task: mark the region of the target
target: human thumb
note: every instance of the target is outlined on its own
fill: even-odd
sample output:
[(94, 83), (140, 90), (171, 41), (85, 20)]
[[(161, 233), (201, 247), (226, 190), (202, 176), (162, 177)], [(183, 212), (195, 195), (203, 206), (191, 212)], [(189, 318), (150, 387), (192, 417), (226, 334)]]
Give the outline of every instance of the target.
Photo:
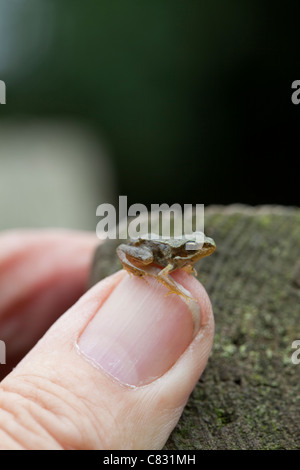
[(199, 303), (201, 316), (199, 331), (194, 336), (192, 315), (187, 304), (177, 295), (166, 295), (166, 288), (153, 279), (146, 280), (130, 276), (121, 271), (94, 286), (54, 324), (32, 350), (0, 384), (0, 441), (3, 449), (158, 449), (162, 448), (181, 415), (186, 402), (205, 366), (212, 346), (214, 325), (211, 305), (205, 290), (197, 280), (186, 273), (178, 271), (174, 274), (175, 280), (188, 290)]

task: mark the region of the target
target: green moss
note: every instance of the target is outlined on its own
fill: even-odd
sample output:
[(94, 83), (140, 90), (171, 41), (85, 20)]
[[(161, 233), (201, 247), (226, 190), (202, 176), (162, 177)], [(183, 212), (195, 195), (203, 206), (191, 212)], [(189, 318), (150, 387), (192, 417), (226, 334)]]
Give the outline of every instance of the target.
[(216, 416), (217, 424), (220, 427), (224, 426), (231, 422), (230, 414), (224, 410), (225, 409), (215, 407), (214, 410)]
[(259, 214), (261, 215), (257, 215), (257, 224), (262, 227), (264, 228), (268, 228), (271, 226), (273, 219), (274, 216), (270, 215), (272, 214)]

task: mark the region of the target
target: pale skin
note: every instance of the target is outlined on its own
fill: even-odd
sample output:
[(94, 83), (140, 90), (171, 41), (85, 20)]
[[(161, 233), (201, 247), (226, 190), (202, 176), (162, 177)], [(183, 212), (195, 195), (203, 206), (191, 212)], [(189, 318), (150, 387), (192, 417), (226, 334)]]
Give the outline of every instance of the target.
[[(93, 253), (99, 241), (93, 233), (42, 230), (38, 231), (13, 231), (0, 234), (0, 339), (6, 342), (7, 364), (0, 364), (2, 379), (0, 386), (0, 448), (5, 449), (161, 449), (178, 420), (185, 404), (206, 365), (212, 347), (214, 326), (211, 306), (205, 290), (194, 277), (181, 270), (172, 273), (176, 282), (188, 290), (200, 305), (202, 316), (200, 333), (193, 339), (192, 323), (186, 306), (177, 295), (165, 297), (166, 290), (163, 284), (158, 290), (156, 280), (150, 277), (148, 284), (122, 270), (98, 283), (85, 293)], [(151, 347), (152, 337), (157, 340), (153, 352), (153, 364), (147, 363), (142, 367), (158, 367), (159, 380), (153, 379), (146, 386), (130, 388), (120, 383), (94, 365), (78, 352), (76, 344), (97, 316), (100, 320), (105, 307), (108, 321), (116, 315), (115, 329), (135, 313), (136, 326), (147, 334), (135, 352), (139, 358), (145, 346)], [(110, 345), (114, 338), (107, 335), (106, 346)], [(133, 329), (132, 345), (139, 334)], [(29, 354), (19, 363), (29, 349)], [(171, 342), (174, 335), (177, 341)], [(124, 359), (124, 372), (127, 363)], [(148, 324), (142, 324), (143, 318)], [(43, 336), (37, 345), (33, 345)]]

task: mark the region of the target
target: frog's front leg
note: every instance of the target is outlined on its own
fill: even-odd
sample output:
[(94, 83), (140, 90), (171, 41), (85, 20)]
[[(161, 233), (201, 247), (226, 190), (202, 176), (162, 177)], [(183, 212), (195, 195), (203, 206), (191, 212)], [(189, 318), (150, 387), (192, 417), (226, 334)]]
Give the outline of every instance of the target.
[(153, 261), (153, 255), (151, 251), (145, 247), (143, 248), (125, 244), (120, 244), (116, 251), (119, 258), (123, 266), (128, 272), (140, 277), (145, 275), (148, 273), (140, 266), (145, 265), (150, 265)]
[(189, 274), (193, 274), (192, 273), (197, 277), (197, 273), (198, 274), (196, 270), (192, 264), (188, 264), (184, 266), (183, 265), (182, 269)]

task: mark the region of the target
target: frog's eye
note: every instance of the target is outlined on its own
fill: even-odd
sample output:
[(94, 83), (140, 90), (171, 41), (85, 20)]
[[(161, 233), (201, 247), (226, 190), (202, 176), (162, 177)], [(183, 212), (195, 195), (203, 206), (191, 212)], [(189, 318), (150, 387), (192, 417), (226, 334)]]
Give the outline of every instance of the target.
[(193, 241), (188, 241), (185, 245), (185, 249), (189, 251), (194, 251), (198, 250), (199, 246), (199, 244), (197, 242)]

